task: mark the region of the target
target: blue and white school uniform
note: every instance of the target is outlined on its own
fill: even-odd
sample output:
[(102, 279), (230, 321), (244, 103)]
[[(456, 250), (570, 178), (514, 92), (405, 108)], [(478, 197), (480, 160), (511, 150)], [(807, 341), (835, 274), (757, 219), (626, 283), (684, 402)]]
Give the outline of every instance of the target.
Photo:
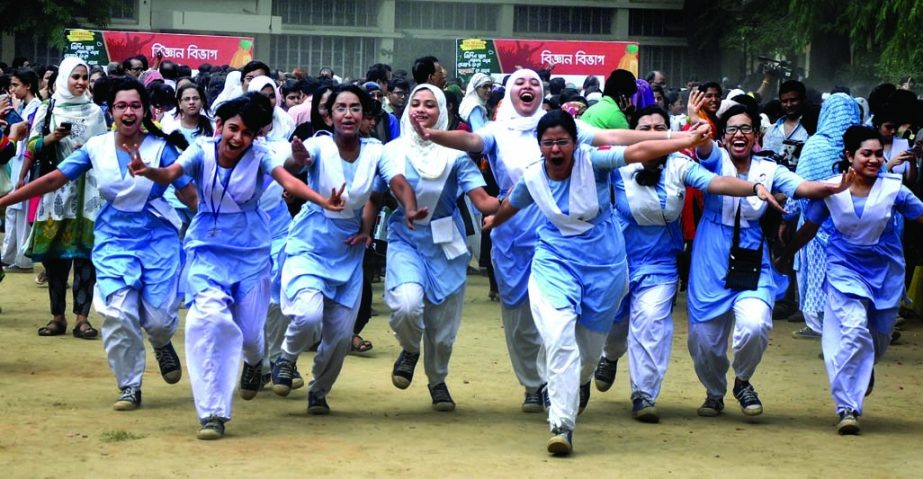
[(263, 359), (263, 328), (269, 300), (270, 240), (268, 215), (260, 208), (260, 199), (272, 171), (282, 164), (257, 143), (252, 144), (236, 165), (229, 169), (217, 164), (218, 139), (201, 139), (185, 151), (177, 161), (196, 183), (199, 196), (198, 211), (187, 232), (185, 242), (189, 272), (186, 302), (189, 306), (185, 328), (187, 361), (197, 413), (200, 419), (216, 416), (227, 420), (231, 418), (232, 400), (242, 357), (250, 365), (257, 365)]
[[(541, 341), (531, 316), (528, 293), (528, 284), (532, 259), (538, 239), (536, 231), (546, 220), (537, 207), (530, 205), (517, 213), (514, 217), (491, 232), (493, 264), (501, 302), (501, 314), (508, 349), (515, 374), (528, 393), (535, 393), (545, 381), (538, 369), (538, 357), (541, 346)], [(541, 154), (536, 137), (536, 129), (521, 130), (512, 128), (500, 121), (491, 123), (475, 132), (483, 141), (483, 152), (487, 157), (501, 193), (499, 199), (503, 199), (519, 181), (528, 165), (541, 161)], [(596, 129), (578, 120), (578, 143), (592, 144)]]
[[(31, 230), (31, 226), (28, 222), (28, 209), (29, 199), (21, 202), (9, 205), (5, 209), (4, 234), (0, 256), (3, 263), (16, 266), (25, 269), (33, 268), (33, 261), (24, 255)], [(16, 146), (16, 153), (8, 164), (10, 168), (10, 177), (15, 187), (19, 178), (27, 150), (26, 146), (27, 140), (20, 140)], [(42, 104), (41, 100), (36, 98), (27, 104), (22, 103), (17, 111), (22, 119), (30, 122), (36, 115), (37, 111)], [(27, 172), (25, 178), (26, 182), (31, 181)]]
[(419, 354), (421, 338), (424, 346), (424, 364), (430, 387), (444, 383), (453, 346), (461, 320), (468, 261), (470, 257), (465, 240), (463, 223), (456, 201), (459, 191), (466, 193), (485, 186), (483, 177), (466, 153), (439, 147), (430, 162), (444, 161), (442, 172), (434, 178), (423, 178), (408, 153), (410, 137), (402, 137), (385, 145), (381, 168), (387, 179), (403, 174), (415, 192), (417, 208), (428, 208), (428, 217), (414, 221), (415, 229), (409, 229), (405, 222), (405, 212), (402, 206), (390, 216), (388, 228), (387, 271), (385, 278), (385, 302), (391, 310), (390, 324), (403, 350)]
[(574, 166), (570, 177), (562, 182), (548, 178), (543, 162), (535, 163), (527, 169), (509, 197), (510, 205), (522, 211), (534, 203), (544, 220), (538, 228), (538, 243), (533, 257), (528, 288), (532, 317), (542, 340), (550, 401), (549, 422), (552, 430), (559, 427), (574, 430), (579, 401), (579, 387), (591, 378), (617, 307), (627, 289), (627, 267), (624, 242), (613, 217), (609, 197), (610, 171), (624, 165), (624, 148), (597, 150), (587, 146), (581, 146), (574, 151)]
[[(692, 263), (688, 295), (689, 330), (688, 345), (697, 375), (705, 387), (709, 398), (723, 398), (727, 390), (726, 373), (730, 364), (727, 355), (727, 342), (733, 327), (734, 372), (742, 380), (749, 380), (759, 363), (768, 343), (769, 333), (772, 327), (771, 314), (777, 289), (770, 263), (768, 245), (763, 246), (762, 267), (757, 290), (739, 291), (725, 288), (728, 260), (733, 241), (735, 214), (740, 206), (740, 247), (750, 249), (758, 249), (764, 236), (758, 220), (766, 211), (767, 203), (756, 197), (740, 198), (710, 194), (706, 192), (704, 196), (705, 210), (698, 226), (692, 253)], [(715, 144), (709, 157), (699, 163), (708, 170), (721, 175), (736, 177), (761, 184), (774, 193), (781, 192), (791, 198), (803, 179), (769, 160), (753, 156), (748, 174), (738, 174), (726, 150)]]
[(346, 238), (360, 233), (363, 207), (373, 191), (384, 192), (385, 188), (378, 171), (382, 150), (381, 142), (373, 139), (362, 139), (358, 158), (352, 162), (343, 161), (332, 135), (312, 137), (304, 143), (312, 161), (306, 168), (309, 186), (324, 195), (346, 182), (347, 187), (343, 194), (345, 209), (339, 212), (327, 210), (311, 202), (306, 203), (292, 221), (287, 241), (282, 253), (281, 286), (282, 312), (291, 317), (282, 349), (282, 357), (294, 362), (299, 354), (310, 346), (321, 333), (322, 339), (315, 356), (310, 391), (316, 397), (326, 397), (342, 368), (343, 362), (350, 349), (354, 325), (359, 306), (362, 287), (362, 261), (365, 251), (365, 244), (351, 246), (345, 243)]
[(632, 398), (642, 397), (652, 401), (658, 397), (670, 358), (673, 331), (672, 308), (678, 281), (677, 258), (683, 247), (683, 238), (679, 222), (687, 186), (706, 191), (711, 181), (716, 175), (682, 154), (674, 153), (667, 157), (658, 183), (653, 186), (640, 186), (634, 177), (645, 168), (640, 163), (623, 166), (611, 175), (615, 193), (615, 212), (626, 246), (630, 283), (629, 292), (616, 315), (616, 322), (607, 339), (605, 356), (611, 360), (617, 359), (625, 351), (627, 338)]
[(847, 190), (822, 200), (811, 201), (805, 213), (806, 218), (813, 223), (822, 224), (830, 217), (833, 226), (827, 252), (826, 304), (824, 314), (822, 345), (832, 396), (838, 413), (850, 408), (862, 415), (864, 398), (874, 366), (886, 351), (904, 290), (905, 266), (901, 237), (893, 219), (898, 214), (913, 221), (923, 215), (923, 203), (908, 189), (902, 185), (901, 174), (883, 174), (876, 181), (867, 197), (855, 197)]
[[(84, 147), (68, 156), (57, 168), (70, 180), (78, 178), (92, 168), (99, 192), (104, 202), (96, 219), (92, 255), (97, 277), (94, 293), (94, 307), (103, 318), (101, 330), (109, 364), (115, 375), (119, 388), (131, 387), (140, 390), (145, 364), (145, 353), (142, 331), (146, 332), (151, 345), (157, 349), (170, 343), (178, 325), (176, 293), (180, 262), (179, 217), (163, 198), (166, 188), (145, 178), (132, 176), (127, 170), (132, 158), (129, 153), (116, 147), (114, 132), (90, 138)], [(140, 145), (141, 160), (150, 167), (166, 167), (176, 162), (178, 151), (161, 138), (147, 134)], [(185, 176), (172, 183), (175, 188), (185, 187), (192, 179)]]

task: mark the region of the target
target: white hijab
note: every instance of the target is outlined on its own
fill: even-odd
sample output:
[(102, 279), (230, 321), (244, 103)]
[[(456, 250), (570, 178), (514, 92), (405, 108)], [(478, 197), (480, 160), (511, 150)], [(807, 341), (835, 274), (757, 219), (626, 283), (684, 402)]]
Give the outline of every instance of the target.
[(478, 89), (485, 84), (492, 83), (492, 78), (486, 74), (480, 73), (475, 73), (468, 84), (465, 95), (459, 107), (459, 115), (464, 121), (468, 121), (469, 117), (474, 110), (479, 108), (484, 110), (486, 117), (486, 101), (482, 100), (478, 93)]
[(241, 95), (243, 93), (241, 83), (241, 73), (239, 70), (235, 70), (228, 73), (225, 79), (224, 88), (212, 104), (211, 108), (213, 113), (217, 111), (218, 107), (222, 104)]
[(420, 84), (415, 87), (410, 94), (401, 119), (401, 135), (398, 139), (404, 142), (404, 150), (408, 159), (423, 179), (434, 179), (440, 177), (451, 160), (458, 156), (458, 151), (438, 145), (431, 141), (425, 140), (417, 134), (411, 123), (410, 112), (412, 99), (421, 90), (429, 90), (435, 97), (438, 104), (439, 116), (433, 128), (439, 130), (446, 130), (448, 126), (448, 116), (445, 96), (439, 87), (429, 84)]
[[(505, 95), (496, 115), (496, 120), (507, 127), (514, 130), (527, 131), (534, 130), (537, 126), (537, 124), (545, 112), (541, 107), (541, 101), (544, 96), (543, 84), (539, 76), (535, 71), (528, 69), (520, 69), (513, 73), (507, 81)], [(534, 79), (538, 81), (539, 85), (535, 101), (539, 102), (538, 106), (535, 111), (529, 116), (522, 116), (515, 109), (513, 105), (512, 91), (516, 81), (518, 78)]]
[(52, 96), (58, 105), (71, 104), (81, 104), (90, 102), (92, 99), (89, 93), (89, 88), (87, 88), (82, 96), (76, 96), (71, 93), (68, 87), (68, 80), (71, 74), (78, 67), (83, 66), (89, 75), (89, 68), (86, 62), (77, 57), (65, 57), (59, 66), (58, 74), (55, 83), (55, 91)]
[(281, 109), (282, 97), (276, 84), (270, 77), (260, 75), (251, 80), (248, 86), (248, 92), (256, 92), (260, 93), (266, 86), (272, 86), (276, 100), (276, 105), (273, 110), (273, 115), (272, 128), (266, 137), (270, 139), (279, 139), (287, 141), (294, 131), (295, 127), (294, 121), (288, 113)]

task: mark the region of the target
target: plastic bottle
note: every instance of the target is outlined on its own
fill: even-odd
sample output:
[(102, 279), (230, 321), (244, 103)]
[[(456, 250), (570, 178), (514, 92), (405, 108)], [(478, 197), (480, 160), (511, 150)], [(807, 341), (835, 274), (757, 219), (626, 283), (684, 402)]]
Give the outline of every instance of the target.
[(253, 44), (250, 39), (242, 38), (239, 43), (239, 49), (235, 52), (230, 61), (229, 66), (233, 68), (240, 68), (242, 67), (252, 60), (252, 50)]
[(637, 78), (638, 76), (639, 62), (638, 58), (639, 46), (635, 44), (628, 44), (625, 49), (625, 53), (619, 62), (618, 68), (630, 71)]

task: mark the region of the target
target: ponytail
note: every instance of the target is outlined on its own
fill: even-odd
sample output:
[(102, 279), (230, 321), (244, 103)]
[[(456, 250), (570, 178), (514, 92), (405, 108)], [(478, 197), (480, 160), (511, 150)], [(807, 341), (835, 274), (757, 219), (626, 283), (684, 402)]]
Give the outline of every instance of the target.
[(154, 123), (149, 114), (145, 114), (142, 123), (148, 132), (164, 140), (171, 145), (181, 150), (185, 150), (189, 145), (189, 143), (180, 131), (176, 130), (167, 135)]

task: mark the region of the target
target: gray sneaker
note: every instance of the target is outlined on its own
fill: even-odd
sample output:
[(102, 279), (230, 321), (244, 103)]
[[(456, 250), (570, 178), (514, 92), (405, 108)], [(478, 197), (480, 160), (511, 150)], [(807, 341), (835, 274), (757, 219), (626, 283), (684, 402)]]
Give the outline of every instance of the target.
[(809, 327), (805, 326), (800, 329), (792, 333), (793, 338), (798, 339), (807, 339), (818, 340), (822, 337), (821, 333), (816, 332)]
[(197, 434), (197, 438), (201, 440), (216, 440), (222, 438), (225, 432), (225, 419), (215, 416), (211, 416), (201, 421), (201, 427)]

